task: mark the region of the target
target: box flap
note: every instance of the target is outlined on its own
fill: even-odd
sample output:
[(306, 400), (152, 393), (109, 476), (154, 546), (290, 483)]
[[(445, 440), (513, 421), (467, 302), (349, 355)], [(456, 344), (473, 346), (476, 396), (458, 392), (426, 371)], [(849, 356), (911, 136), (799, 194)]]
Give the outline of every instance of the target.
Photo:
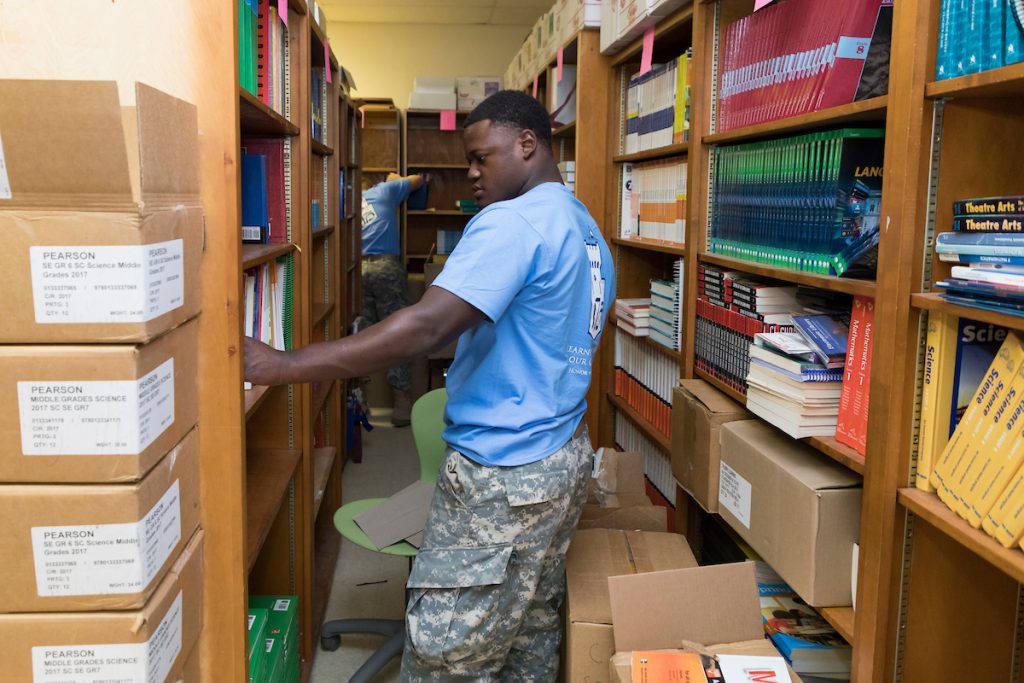
[(200, 190), (198, 162), (198, 134), (197, 111), (195, 106), (144, 84), (136, 83), (136, 113), (138, 124), (141, 194), (150, 202), (178, 201), (183, 198), (194, 198), (197, 204)]
[(757, 451), (790, 476), (803, 484), (808, 488), (817, 491), (831, 489), (853, 488), (862, 486), (862, 479), (859, 475), (817, 452), (813, 449), (787, 436), (759, 420), (743, 420), (729, 423), (722, 428), (722, 442), (724, 447), (728, 438), (727, 433), (744, 442), (746, 446)]
[(691, 394), (712, 413), (717, 415), (738, 414), (744, 414), (748, 412), (745, 407), (718, 390), (710, 384), (700, 379), (679, 379), (679, 386)]
[(0, 155), (5, 160), (12, 199), (0, 199), (0, 208), (94, 208), (120, 210), (134, 207), (117, 84), (111, 81), (0, 80)]
[(578, 528), (582, 530), (594, 528), (649, 531), (656, 532), (667, 532), (667, 512), (665, 508), (649, 504), (645, 506), (634, 506), (618, 508), (606, 508), (595, 505), (584, 505)]
[(380, 549), (414, 536), (424, 529), (432, 495), (435, 487), (433, 483), (418, 480), (372, 508), (355, 517), (355, 521), (372, 542)]
[(644, 460), (643, 455), (637, 452), (622, 452), (609, 448), (601, 448), (596, 455), (593, 478), (596, 484), (596, 494), (599, 500), (603, 494), (610, 494), (645, 493), (644, 466)]
[(684, 640), (705, 644), (753, 640), (763, 636), (761, 616), (753, 563), (741, 563), (661, 571), (644, 574), (610, 577), (608, 583), (616, 650), (621, 651), (677, 647)]

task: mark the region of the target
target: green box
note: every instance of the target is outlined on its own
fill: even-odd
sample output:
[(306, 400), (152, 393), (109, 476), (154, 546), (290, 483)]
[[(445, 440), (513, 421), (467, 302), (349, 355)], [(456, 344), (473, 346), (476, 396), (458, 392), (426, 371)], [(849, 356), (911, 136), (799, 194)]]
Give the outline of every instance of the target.
[(249, 679), (250, 683), (257, 683), (265, 678), (267, 661), (265, 645), (268, 621), (268, 613), (266, 609), (250, 607), (248, 611)]
[(282, 683), (299, 683), (300, 677), (300, 671), (298, 649), (296, 646), (292, 651), (285, 664), (283, 671)]
[(278, 635), (277, 637), (269, 634), (265, 641), (265, 654), (267, 661), (264, 678), (256, 683), (276, 683), (280, 681), (283, 674), (285, 662), (283, 654), (284, 644)]
[(290, 595), (277, 596), (265, 595), (252, 595), (249, 599), (250, 607), (261, 608), (267, 610), (268, 618), (267, 637), (280, 636), (283, 645), (282, 658), (285, 662), (298, 647), (298, 600), (296, 596)]

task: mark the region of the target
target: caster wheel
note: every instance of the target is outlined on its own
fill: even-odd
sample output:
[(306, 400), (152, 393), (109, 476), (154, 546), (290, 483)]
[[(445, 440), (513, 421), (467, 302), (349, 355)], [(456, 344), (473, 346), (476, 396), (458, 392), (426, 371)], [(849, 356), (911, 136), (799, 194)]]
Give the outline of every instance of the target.
[(327, 652), (335, 651), (341, 646), (341, 639), (339, 635), (333, 636), (322, 636), (320, 642), (320, 646), (323, 651), (329, 651)]

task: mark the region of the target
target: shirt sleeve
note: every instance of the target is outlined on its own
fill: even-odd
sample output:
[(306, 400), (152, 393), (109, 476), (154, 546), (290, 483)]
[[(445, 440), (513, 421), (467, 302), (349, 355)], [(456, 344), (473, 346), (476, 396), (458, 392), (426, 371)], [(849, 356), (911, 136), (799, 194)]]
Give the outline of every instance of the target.
[(382, 186), (386, 189), (388, 199), (392, 204), (397, 205), (406, 200), (411, 193), (411, 181), (404, 179), (387, 182)]
[(467, 229), (437, 278), (432, 284), (448, 291), (472, 305), (494, 322), (500, 318), (522, 288), (536, 275), (541, 259), (543, 242), (535, 230), (516, 211), (496, 209), (479, 216)]

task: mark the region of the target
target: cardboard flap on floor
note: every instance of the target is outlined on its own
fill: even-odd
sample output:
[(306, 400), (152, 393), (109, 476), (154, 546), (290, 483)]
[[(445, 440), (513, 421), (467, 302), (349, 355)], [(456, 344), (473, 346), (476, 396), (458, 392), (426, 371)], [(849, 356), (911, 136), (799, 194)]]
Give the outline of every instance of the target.
[(667, 532), (667, 512), (665, 508), (652, 505), (648, 499), (648, 505), (617, 508), (606, 508), (595, 505), (584, 505), (578, 527), (579, 530), (596, 528), (607, 529), (634, 530), (656, 532)]
[(706, 644), (754, 640), (763, 637), (760, 608), (753, 562), (660, 571), (628, 576), (613, 576), (607, 579), (616, 651), (674, 648), (684, 641)]
[(381, 549), (414, 536), (424, 529), (435, 484), (419, 480), (367, 511), (356, 517), (355, 521), (377, 547)]

